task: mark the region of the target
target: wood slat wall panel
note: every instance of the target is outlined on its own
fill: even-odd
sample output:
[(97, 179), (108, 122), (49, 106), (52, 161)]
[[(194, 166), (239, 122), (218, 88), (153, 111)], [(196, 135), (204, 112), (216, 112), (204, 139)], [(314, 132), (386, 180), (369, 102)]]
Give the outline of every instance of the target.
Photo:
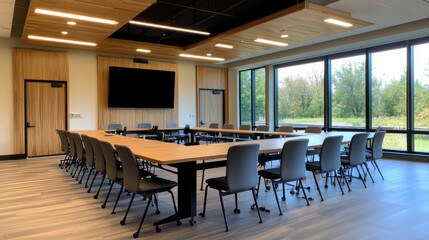
[[(151, 61), (147, 64), (133, 63), (133, 59), (126, 58), (99, 56), (98, 59), (98, 129), (107, 129), (109, 123), (119, 123), (130, 128), (137, 128), (137, 124), (143, 122), (148, 122), (165, 128), (166, 122), (178, 122), (178, 65), (174, 63)], [(175, 71), (175, 98), (174, 109), (140, 109), (138, 108), (132, 109), (112, 108), (108, 108), (108, 89), (109, 67), (111, 66), (158, 70)], [(159, 92), (159, 94), (163, 94), (161, 89), (154, 90)], [(121, 90), (126, 91), (126, 86)]]
[(60, 52), (25, 49), (15, 48), (14, 51), (14, 127), (13, 125), (14, 133), (14, 146), (15, 150), (14, 154), (25, 154), (25, 108), (24, 85), (24, 79), (51, 80), (64, 81), (68, 82), (69, 76), (69, 60), (67, 52)]

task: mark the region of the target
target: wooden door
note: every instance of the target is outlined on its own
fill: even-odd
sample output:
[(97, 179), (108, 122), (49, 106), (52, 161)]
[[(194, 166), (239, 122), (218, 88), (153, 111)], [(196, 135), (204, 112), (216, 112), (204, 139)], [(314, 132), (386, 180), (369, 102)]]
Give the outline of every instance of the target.
[(224, 122), (224, 90), (203, 89), (199, 89), (199, 126), (204, 127), (209, 127), (210, 123), (218, 123), (221, 127)]
[(66, 84), (63, 82), (50, 82), (26, 80), (25, 97), (26, 95), (26, 153), (28, 157), (61, 154), (61, 144), (55, 129), (66, 130)]

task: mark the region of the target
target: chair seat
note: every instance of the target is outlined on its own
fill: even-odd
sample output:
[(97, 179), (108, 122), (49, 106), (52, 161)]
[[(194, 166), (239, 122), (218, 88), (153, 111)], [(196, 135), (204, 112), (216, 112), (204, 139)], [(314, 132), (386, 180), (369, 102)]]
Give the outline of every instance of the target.
[(226, 176), (222, 177), (207, 179), (206, 182), (207, 183), (209, 187), (219, 190), (228, 191), (227, 180), (226, 181)]
[(279, 179), (281, 177), (280, 174), (280, 168), (272, 168), (270, 169), (260, 170), (259, 169), (258, 174), (264, 178), (269, 179)]
[(306, 169), (309, 171), (314, 171), (321, 170), (320, 161), (315, 161), (313, 162), (306, 162)]
[(144, 178), (146, 179), (141, 179), (139, 185), (139, 193), (150, 192), (159, 192), (169, 190), (174, 187), (177, 186), (177, 183), (172, 181), (161, 178)]

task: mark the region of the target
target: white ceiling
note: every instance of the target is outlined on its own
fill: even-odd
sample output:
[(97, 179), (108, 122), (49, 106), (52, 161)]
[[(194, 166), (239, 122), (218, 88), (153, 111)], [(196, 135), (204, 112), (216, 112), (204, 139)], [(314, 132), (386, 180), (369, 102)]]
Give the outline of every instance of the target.
[(6, 37), (6, 38), (10, 37), (12, 27), (12, 23), (14, 11), (15, 0), (0, 0), (0, 37)]
[(223, 64), (272, 53), (305, 46), (312, 44), (323, 42), (372, 31), (427, 18), (429, 17), (429, 0), (341, 0), (327, 5), (325, 6), (349, 12), (350, 12), (354, 18), (374, 23), (374, 25), (343, 33), (327, 37), (316, 39), (310, 41), (304, 42), (286, 47), (278, 48), (243, 57), (220, 62), (219, 64)]

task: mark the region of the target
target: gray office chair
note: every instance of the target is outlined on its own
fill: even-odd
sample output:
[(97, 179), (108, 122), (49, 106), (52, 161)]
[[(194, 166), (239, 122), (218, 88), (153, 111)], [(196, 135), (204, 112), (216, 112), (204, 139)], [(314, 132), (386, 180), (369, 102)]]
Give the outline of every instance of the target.
[[(88, 182), (92, 173), (93, 172), (95, 168), (94, 153), (90, 139), (87, 135), (81, 135), (82, 140), (84, 144), (86, 156), (86, 163), (89, 168), (90, 168), (89, 171), (85, 185), (85, 188), (89, 187), (88, 186)], [(85, 174), (85, 172), (84, 172), (79, 183), (81, 183), (83, 178)]]
[(223, 213), (225, 223), (226, 231), (228, 231), (228, 226), (222, 197), (231, 194), (235, 194), (235, 202), (236, 208), (234, 209), (234, 213), (239, 213), (237, 196), (237, 192), (241, 192), (251, 190), (259, 217), (260, 223), (262, 223), (262, 219), (260, 214), (255, 191), (255, 187), (258, 182), (257, 164), (259, 152), (259, 144), (248, 144), (244, 145), (239, 145), (231, 146), (228, 151), (227, 158), (226, 176), (222, 177), (207, 179), (206, 181), (207, 185), (205, 190), (205, 194), (203, 212), (199, 215), (205, 218), (205, 214), (207, 199), (207, 192), (209, 187), (218, 190)]
[[(133, 235), (134, 238), (137, 238), (139, 234), (149, 206), (152, 200), (154, 194), (167, 191), (171, 194), (173, 202), (174, 208), (177, 218), (177, 225), (181, 225), (174, 198), (174, 196), (171, 189), (178, 185), (175, 182), (160, 178), (149, 178), (141, 179), (139, 175), (138, 164), (134, 154), (127, 146), (115, 145), (117, 151), (122, 162), (123, 171), (124, 175), (124, 186), (128, 191), (133, 193), (128, 207), (124, 217), (120, 223), (122, 225), (124, 225), (135, 195), (135, 194), (139, 194), (149, 198), (139, 226), (137, 230)], [(162, 230), (156, 224), (156, 231), (159, 232)]]
[(307, 126), (305, 130), (305, 133), (320, 133), (322, 132), (322, 128), (318, 126)]
[(109, 130), (122, 130), (122, 124), (109, 124), (108, 127)]
[[(235, 129), (235, 128), (234, 124), (228, 123), (224, 124), (223, 123), (222, 129)], [(222, 137), (232, 137), (235, 135), (232, 133), (221, 133)]]
[[(216, 141), (216, 136), (219, 134), (216, 132), (202, 132), (198, 134), (194, 137), (198, 140), (196, 141), (205, 141), (210, 142), (212, 143)], [(209, 126), (209, 128), (213, 129), (217, 129), (219, 128), (219, 124), (217, 123), (211, 123)]]
[(278, 128), (278, 132), (291, 132), (291, 134), (294, 130), (294, 127), (292, 126), (281, 126)]
[(372, 140), (371, 147), (370, 151), (367, 152), (366, 157), (367, 161), (370, 161), (377, 169), (383, 180), (384, 180), (384, 176), (383, 176), (377, 163), (376, 160), (381, 158), (383, 154), (382, 147), (383, 142), (386, 132), (384, 131), (380, 131), (375, 133)]
[(256, 131), (269, 131), (269, 125), (258, 125), (256, 129)]
[(152, 128), (152, 124), (150, 123), (138, 123), (138, 128)]
[[(358, 133), (353, 136), (351, 141), (350, 144), (349, 151), (346, 155), (342, 155), (341, 158), (341, 163), (344, 167), (346, 169), (351, 169), (356, 168), (359, 174), (359, 178), (361, 179), (363, 184), (365, 188), (367, 187), (364, 178), (359, 169), (360, 165), (364, 174), (364, 170), (362, 165), (366, 166), (369, 174), (373, 182), (374, 182), (371, 175), (370, 175), (368, 167), (365, 164), (366, 156), (365, 149), (366, 151), (366, 145), (368, 138), (369, 133)], [(350, 172), (350, 182), (352, 177), (352, 172)]]
[(112, 146), (109, 142), (103, 141), (99, 141), (99, 144), (104, 155), (105, 161), (107, 178), (111, 181), (110, 189), (109, 190), (105, 200), (101, 208), (105, 208), (112, 189), (115, 183), (116, 183), (122, 186), (121, 187), (114, 206), (112, 213), (114, 213), (118, 202), (120, 197), (123, 190), (123, 171), (121, 167), (121, 166), (116, 159), (116, 155), (114, 150)]
[[(240, 124), (239, 130), (243, 130), (250, 131), (251, 129), (251, 125), (247, 124), (242, 124), (241, 126)], [(240, 134), (238, 135), (240, 139), (249, 139), (250, 137), (250, 135), (244, 134)]]
[[(341, 174), (345, 179), (344, 171), (341, 165), (340, 152), (343, 136), (334, 136), (326, 137), (322, 145), (319, 157), (321, 161), (306, 162), (306, 170), (312, 172), (321, 200), (322, 201), (324, 200), (317, 181), (315, 173), (327, 173), (334, 172), (334, 176), (338, 183), (342, 193), (344, 196), (344, 192), (342, 188), (336, 172), (339, 169)], [(350, 192), (351, 190), (348, 183), (349, 181), (345, 181)]]
[[(280, 167), (262, 170), (259, 171), (258, 192), (259, 194), (259, 189), (261, 177), (265, 179), (270, 179), (272, 184), (273, 191), (276, 199), (280, 214), (278, 215), (282, 215), (282, 213), (278, 199), (277, 192), (275, 186), (280, 183), (284, 184), (291, 181), (298, 181), (298, 185), (302, 190), (308, 206), (309, 202), (304, 189), (303, 185), (301, 181), (306, 175), (306, 166), (305, 164), (306, 152), (309, 140), (307, 139), (298, 139), (294, 140), (289, 140), (284, 143), (281, 155)], [(283, 196), (285, 199), (285, 193), (283, 187)]]
[(98, 139), (91, 137), (90, 138), (91, 144), (94, 152), (95, 160), (95, 173), (89, 188), (87, 192), (90, 193), (91, 190), (96, 177), (98, 173), (102, 174), (102, 180), (100, 184), (97, 192), (94, 196), (95, 199), (97, 199), (100, 191), (105, 179), (106, 173), (105, 162), (104, 155), (101, 149)]

